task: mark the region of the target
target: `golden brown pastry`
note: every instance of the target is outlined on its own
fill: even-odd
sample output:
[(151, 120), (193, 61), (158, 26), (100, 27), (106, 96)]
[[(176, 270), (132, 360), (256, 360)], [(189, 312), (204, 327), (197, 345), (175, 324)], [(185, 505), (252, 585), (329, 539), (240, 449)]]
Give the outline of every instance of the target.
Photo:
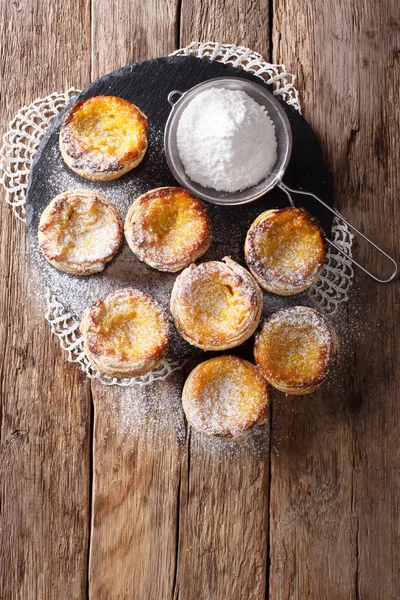
[(118, 212), (114, 205), (100, 192), (88, 190), (70, 190), (60, 194), (53, 199), (42, 213), (39, 224), (38, 234), (39, 246), (46, 260), (59, 270), (75, 275), (89, 275), (103, 270), (108, 262), (117, 254), (122, 242), (122, 222)]
[(176, 272), (186, 267), (206, 252), (210, 244), (210, 232), (211, 226), (205, 207), (200, 201), (187, 191), (178, 187), (162, 187), (147, 192), (136, 199), (131, 206), (128, 212), (125, 223), (125, 236), (129, 246), (134, 254), (141, 260), (150, 266), (161, 271)]
[(264, 423), (266, 419), (269, 399), (267, 383), (254, 365), (247, 361), (234, 356), (220, 356), (199, 364), (190, 374), (184, 386), (182, 396), (183, 408), (189, 423), (196, 429), (208, 435), (228, 440), (243, 438), (256, 425)]
[(157, 366), (167, 353), (169, 330), (168, 322), (163, 310), (153, 297), (138, 290), (130, 289), (120, 289), (109, 294), (105, 300), (95, 300), (85, 311), (83, 315), (80, 328), (84, 339), (84, 349), (92, 365), (102, 373), (115, 377), (133, 377), (145, 374)]
[(267, 380), (272, 386), (287, 394), (301, 395), (309, 393), (317, 389), (327, 377), (336, 363), (339, 349), (337, 336), (334, 329), (324, 316), (311, 308), (300, 306), (296, 306), (282, 309), (272, 315), (263, 322), (258, 333), (256, 334), (254, 352), (256, 362)]
[(106, 181), (118, 178), (139, 165), (145, 154), (147, 147), (147, 117), (133, 104), (125, 99), (113, 96), (96, 96), (76, 103), (67, 112), (60, 129), (59, 142), (61, 153), (67, 165), (74, 171), (86, 179), (97, 181)]
[(297, 294), (309, 288), (316, 282), (320, 275), (324, 265), (326, 253), (324, 233), (311, 215), (303, 209), (290, 207), (278, 210), (268, 210), (258, 216), (249, 229), (245, 243), (245, 256), (248, 267), (261, 286), (267, 291), (284, 296), (289, 296)]
[(171, 296), (171, 309), (176, 327), (181, 336), (191, 344), (204, 350), (222, 350), (238, 346), (249, 338), (254, 332), (258, 325), (262, 313), (263, 301), (262, 291), (248, 271), (226, 256), (222, 262), (212, 261), (197, 265), (192, 265), (183, 271), (176, 279)]

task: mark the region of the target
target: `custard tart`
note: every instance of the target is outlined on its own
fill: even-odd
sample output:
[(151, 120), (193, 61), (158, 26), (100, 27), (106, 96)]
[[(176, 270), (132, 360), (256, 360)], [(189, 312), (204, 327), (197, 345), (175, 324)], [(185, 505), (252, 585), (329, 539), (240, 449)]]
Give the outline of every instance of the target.
[(205, 253), (210, 244), (210, 234), (211, 226), (206, 209), (200, 201), (187, 191), (178, 187), (161, 187), (147, 192), (136, 199), (128, 211), (125, 223), (125, 236), (129, 246), (134, 254), (141, 260), (153, 268), (161, 271), (176, 272), (186, 267)]
[(39, 246), (46, 260), (59, 270), (75, 275), (88, 275), (102, 271), (106, 265), (117, 253), (122, 243), (122, 223), (119, 213), (113, 204), (100, 192), (88, 190), (70, 190), (60, 194), (53, 199), (42, 213), (39, 224), (38, 233)]
[(76, 103), (68, 110), (60, 129), (59, 142), (61, 153), (64, 160), (69, 167), (84, 178), (95, 181), (107, 181), (117, 179), (140, 164), (145, 154), (147, 147), (147, 131), (148, 127), (147, 118), (138, 107), (125, 99), (113, 96), (96, 96)]
[(198, 365), (190, 374), (184, 385), (182, 396), (183, 408), (188, 422), (196, 429), (208, 435), (228, 440), (233, 440), (241, 438), (248, 434), (254, 426), (264, 423), (267, 417), (269, 398), (267, 383), (253, 364), (247, 361), (234, 356), (227, 355), (214, 358)]
[(326, 253), (325, 236), (315, 219), (304, 209), (290, 207), (278, 210), (272, 209), (264, 212), (258, 216), (249, 229), (245, 243), (245, 256), (248, 267), (261, 286), (268, 291), (283, 296), (291, 296), (299, 293), (311, 287), (318, 279), (324, 266)]
[(323, 315), (310, 308), (301, 306), (296, 306), (282, 309), (272, 315), (263, 322), (255, 339), (254, 353), (256, 362), (268, 382), (274, 387), (287, 394), (301, 395), (310, 393), (317, 389), (325, 380), (331, 371), (337, 360), (339, 347), (336, 333), (332, 326)]
[(238, 346), (249, 338), (254, 332), (260, 320), (263, 306), (263, 299), (262, 292), (257, 283), (248, 271), (226, 256), (222, 262), (212, 261), (196, 265), (192, 264), (177, 277), (171, 295), (171, 310), (177, 330), (182, 337), (192, 345), (205, 350), (222, 350)]
[(83, 336), (86, 355), (94, 367), (100, 372), (113, 377), (133, 377), (145, 374), (157, 366), (167, 353), (169, 334), (169, 327), (166, 315), (156, 300), (151, 296), (138, 290), (128, 288), (115, 291), (109, 294), (105, 300), (95, 300), (84, 312), (80, 327)]

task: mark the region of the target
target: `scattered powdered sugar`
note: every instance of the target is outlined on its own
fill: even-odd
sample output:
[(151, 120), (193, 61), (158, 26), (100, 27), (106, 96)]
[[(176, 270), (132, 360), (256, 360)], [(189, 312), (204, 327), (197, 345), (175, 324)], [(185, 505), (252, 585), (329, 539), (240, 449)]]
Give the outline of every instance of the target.
[(175, 318), (180, 324), (190, 338), (202, 345), (220, 344), (222, 339), (228, 342), (232, 342), (242, 336), (246, 339), (245, 334), (249, 330), (248, 338), (256, 325), (255, 322), (258, 318), (262, 299), (260, 290), (248, 271), (232, 261), (229, 257), (225, 257), (222, 261), (213, 261), (191, 266), (181, 273), (175, 284), (172, 299), (173, 310)]
[[(182, 446), (189, 435), (190, 452), (193, 460), (200, 460), (205, 456), (211, 456), (213, 461), (236, 461), (251, 456), (263, 462), (269, 451), (269, 435), (271, 424), (268, 419), (265, 425), (255, 427), (246, 438), (235, 441), (228, 441), (208, 436), (192, 429), (186, 424), (182, 409), (179, 386), (173, 376), (165, 382), (155, 383), (150, 389), (134, 388), (134, 397), (129, 393), (121, 394), (113, 404), (114, 424), (129, 447), (132, 443), (132, 439), (140, 432), (152, 435), (155, 441), (162, 440), (160, 451), (163, 450), (166, 437), (178, 441)], [(324, 397), (324, 402), (328, 407), (332, 400), (342, 397), (348, 389), (349, 362), (353, 360), (354, 349), (364, 336), (363, 317), (360, 307), (356, 300), (342, 307), (331, 320), (339, 337), (340, 351), (338, 364), (331, 375), (316, 394)], [(273, 403), (274, 425), (271, 450), (278, 457), (284, 440), (281, 432), (288, 430), (280, 421), (287, 412), (287, 407), (293, 406), (293, 412), (300, 414), (310, 410), (313, 395), (301, 397), (288, 397), (270, 386), (271, 403)], [(288, 305), (288, 301), (294, 306), (299, 304), (312, 306), (312, 300), (305, 293), (288, 299), (270, 294), (266, 294), (266, 316)], [(167, 394), (159, 393), (158, 386), (167, 386), (169, 380), (171, 387)], [(235, 354), (235, 348), (231, 352)]]
[(219, 462), (244, 460), (245, 462), (250, 457), (261, 463), (265, 461), (269, 451), (269, 421), (264, 425), (254, 427), (248, 435), (241, 439), (234, 441), (225, 440), (209, 436), (205, 434), (197, 432), (192, 428), (190, 435), (191, 451), (191, 458), (196, 461), (200, 460), (204, 460), (204, 457), (213, 456), (213, 461), (217, 460)]
[(268, 323), (272, 328), (275, 325), (282, 326), (281, 331), (285, 333), (285, 339), (290, 342), (300, 341), (307, 334), (312, 334), (313, 338), (322, 346), (329, 344), (331, 339), (330, 331), (328, 323), (322, 315), (316, 311), (304, 306), (286, 307), (273, 315), (268, 319)]
[[(360, 290), (354, 289), (349, 303), (342, 304), (333, 317), (329, 319), (339, 338), (339, 351), (338, 362), (328, 378), (317, 392), (304, 396), (286, 396), (272, 388), (273, 417), (271, 447), (271, 452), (276, 456), (282, 454), (288, 439), (296, 440), (297, 445), (296, 431), (291, 434), (290, 425), (292, 418), (300, 419), (302, 428), (306, 421), (317, 427), (325, 427), (327, 422), (334, 431), (339, 424), (343, 425), (343, 418), (348, 418), (348, 414), (353, 410), (350, 390), (352, 385), (352, 373), (358, 354), (357, 349), (364, 344), (365, 332), (365, 313), (366, 307), (365, 300), (361, 303)], [(310, 443), (313, 437), (311, 432), (309, 438)], [(304, 416), (314, 414), (309, 418)], [(326, 435), (332, 435), (328, 430)]]
[[(154, 382), (150, 388), (133, 388), (115, 396), (115, 400), (112, 405), (114, 424), (110, 424), (112, 429), (115, 425), (120, 433), (124, 436), (128, 445), (132, 444), (132, 438), (140, 432), (141, 436), (145, 432), (155, 432), (154, 438), (160, 440), (161, 450), (164, 451), (166, 437), (175, 438), (181, 445), (187, 436), (187, 427), (184, 417), (180, 396), (176, 389), (175, 377), (180, 377), (176, 373), (170, 380), (159, 382)], [(162, 437), (158, 436), (162, 431)]]
[(274, 125), (265, 108), (261, 106), (252, 98), (243, 91), (212, 88), (197, 95), (188, 105), (183, 112), (177, 127), (177, 144), (179, 155), (187, 175), (194, 181), (202, 185), (219, 191), (234, 192), (248, 188), (258, 183), (269, 175), (277, 159), (277, 144)]
[(321, 314), (312, 309), (302, 306), (285, 308), (270, 316), (263, 326), (257, 340), (258, 356), (259, 363), (272, 380), (283, 385), (294, 386), (316, 378), (324, 378), (336, 357), (336, 342), (329, 323)]
[(252, 225), (246, 237), (246, 260), (251, 270), (264, 281), (276, 289), (286, 289), (294, 293), (299, 289), (303, 289), (313, 283), (323, 269), (325, 256), (325, 246), (322, 232), (316, 221), (304, 209), (290, 208), (268, 211), (260, 214)]

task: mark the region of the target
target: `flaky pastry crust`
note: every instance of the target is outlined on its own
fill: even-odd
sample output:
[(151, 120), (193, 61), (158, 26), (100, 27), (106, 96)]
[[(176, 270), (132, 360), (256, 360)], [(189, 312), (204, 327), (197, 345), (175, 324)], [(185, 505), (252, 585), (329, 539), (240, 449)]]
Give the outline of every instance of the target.
[(147, 118), (138, 107), (125, 99), (113, 96), (96, 96), (76, 103), (67, 112), (60, 129), (59, 140), (60, 151), (64, 160), (69, 167), (84, 178), (95, 181), (109, 181), (120, 177), (140, 164), (145, 154), (147, 147), (147, 133), (148, 127)]
[(130, 289), (122, 289), (113, 292), (107, 296), (105, 300), (95, 300), (84, 312), (80, 327), (84, 341), (84, 349), (92, 365), (104, 374), (114, 377), (133, 377), (145, 374), (156, 367), (165, 356), (168, 348), (169, 330), (168, 320), (163, 310), (153, 297), (138, 290)]
[(241, 344), (253, 334), (260, 320), (263, 306), (263, 299), (262, 292), (257, 283), (248, 271), (226, 256), (221, 262), (215, 261), (206, 262), (199, 265), (191, 265), (178, 276), (173, 287), (170, 306), (176, 327), (181, 336), (191, 344), (204, 350), (222, 350), (232, 348)]
[(242, 438), (249, 433), (254, 426), (264, 423), (266, 419), (269, 400), (268, 385), (254, 364), (232, 355), (226, 355), (211, 359), (200, 364), (191, 372), (185, 383), (182, 394), (183, 408), (188, 422), (196, 429), (208, 435), (226, 440), (234, 440)]
[(291, 296), (299, 293), (311, 287), (318, 279), (324, 266), (326, 254), (325, 236), (315, 219), (304, 209), (290, 207), (278, 210), (272, 209), (266, 211), (258, 216), (251, 226), (247, 234), (245, 244), (245, 256), (248, 267), (261, 286), (267, 291), (284, 296)]
[(136, 199), (129, 209), (125, 222), (125, 236), (129, 246), (134, 254), (142, 261), (152, 267), (161, 271), (176, 272), (186, 267), (206, 252), (210, 244), (211, 232), (211, 226), (205, 206), (189, 192), (179, 187), (161, 187), (147, 192)]
[(268, 317), (262, 324), (256, 336), (254, 350), (255, 361), (270, 384), (286, 394), (301, 395), (313, 392), (325, 381), (337, 361), (339, 349), (338, 339), (335, 330), (325, 317), (313, 309), (301, 306), (295, 306), (282, 309)]
[(117, 254), (122, 242), (122, 223), (119, 213), (113, 204), (100, 192), (88, 190), (70, 190), (60, 194), (53, 199), (42, 213), (39, 224), (38, 233), (39, 246), (46, 260), (59, 270), (75, 275), (89, 275), (103, 270), (108, 262)]

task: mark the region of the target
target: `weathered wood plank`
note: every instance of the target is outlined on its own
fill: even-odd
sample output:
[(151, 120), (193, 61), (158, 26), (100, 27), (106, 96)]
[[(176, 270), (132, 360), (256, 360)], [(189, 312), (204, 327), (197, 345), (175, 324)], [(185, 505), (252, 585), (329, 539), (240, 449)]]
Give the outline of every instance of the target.
[(200, 3), (191, 2), (187, 0), (182, 0), (181, 13), (181, 27), (180, 46), (186, 46), (192, 41), (216, 41), (222, 43), (242, 45), (259, 52), (268, 59), (270, 50), (269, 27), (269, 0), (263, 0), (256, 2), (246, 3), (242, 0), (225, 1), (204, 0)]
[(185, 430), (180, 403), (180, 392), (182, 384), (182, 372), (172, 374), (165, 382), (158, 382), (149, 387), (127, 389), (107, 388), (100, 384), (93, 385), (93, 396), (95, 405), (93, 507), (90, 566), (89, 597), (94, 599), (171, 598), (174, 585), (180, 464), (180, 439), (185, 439)]
[(269, 442), (269, 424), (253, 432), (250, 437), (238, 443), (230, 443), (209, 439), (191, 430), (187, 442), (187, 451), (184, 457), (181, 477), (178, 564), (174, 599), (213, 598), (219, 599), (232, 598), (260, 599), (265, 597), (267, 577), (268, 502), (269, 473), (268, 466)]
[[(177, 578), (174, 597), (183, 600), (190, 600), (194, 598), (233, 598), (260, 599), (265, 597), (267, 577), (269, 458), (269, 422), (248, 439), (235, 444), (227, 444), (207, 439), (193, 432), (189, 437), (182, 467), (178, 561)], [(183, 0), (181, 11), (181, 47), (193, 40), (210, 40), (247, 45), (269, 56), (268, 2), (248, 4), (239, 0), (231, 4), (207, 1), (197, 4)]]
[[(272, 425), (271, 538), (270, 598), (282, 598), (399, 598), (400, 592), (397, 557), (399, 553), (399, 489), (397, 484), (400, 461), (398, 445), (399, 429), (399, 356), (396, 349), (399, 282), (386, 286), (375, 284), (357, 271), (357, 289), (342, 322), (343, 359), (341, 368), (329, 386), (311, 397), (279, 399), (274, 404)], [(321, 139), (335, 182), (337, 204), (346, 216), (399, 258), (397, 223), (399, 218), (398, 191), (398, 161), (400, 146), (395, 98), (399, 83), (398, 38), (400, 15), (397, 3), (391, 0), (379, 5), (379, 14), (374, 3), (342, 3), (332, 8), (318, 0), (312, 2), (276, 0), (273, 27), (273, 60), (285, 62), (289, 69), (298, 74), (305, 115)], [(376, 268), (383, 265), (376, 255), (362, 246), (357, 253), (361, 260)]]
[[(185, 436), (180, 400), (182, 373), (175, 373), (165, 382), (160, 382), (146, 388), (106, 388), (98, 384), (92, 386), (95, 417), (93, 448), (93, 511), (89, 576), (89, 596), (94, 599), (168, 598), (172, 596), (176, 565), (177, 508), (180, 472), (180, 446), (177, 429)], [(93, 0), (92, 5), (92, 33), (93, 79), (122, 65), (167, 54), (176, 48), (178, 2), (171, 0), (163, 3), (118, 1), (111, 4), (102, 0)]]
[(155, 0), (139, 1), (117, 0), (111, 3), (106, 0), (92, 0), (92, 80), (117, 68), (137, 61), (149, 59), (167, 55), (176, 49), (178, 30), (178, 15), (179, 5), (178, 0), (166, 0), (160, 3)]
[[(1, 512), (0, 535), (0, 598), (5, 599), (80, 599), (86, 597), (89, 497), (89, 451), (90, 407), (89, 388), (85, 378), (75, 366), (68, 365), (66, 358), (45, 320), (44, 288), (29, 255), (25, 226), (17, 221), (1, 197), (0, 203), (1, 223), (0, 238), (0, 312), (1, 316), (0, 339), (2, 354), (0, 361), (1, 401), (0, 414), (0, 498)], [(0, 30), (1, 129), (5, 131), (8, 121), (21, 106), (56, 89), (62, 91), (72, 85), (86, 85), (90, 74), (88, 48), (90, 27), (89, 2), (54, 1), (50, 6), (42, 1), (10, 2), (2, 0)]]

